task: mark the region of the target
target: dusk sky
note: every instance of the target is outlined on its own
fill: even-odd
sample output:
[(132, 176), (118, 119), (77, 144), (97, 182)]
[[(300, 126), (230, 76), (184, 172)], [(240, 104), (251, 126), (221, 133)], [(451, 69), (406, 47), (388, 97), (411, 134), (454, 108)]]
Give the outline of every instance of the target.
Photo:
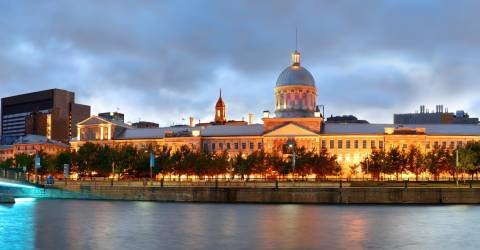
[(442, 104), (451, 111), (463, 109), (473, 116), (480, 116), (480, 27), (479, 23), (480, 1), (273, 1), (65, 1), (7, 1), (0, 2), (0, 97), (53, 88), (61, 88), (76, 92), (77, 103), (92, 105), (92, 114), (116, 110), (125, 113), (127, 121), (147, 120), (166, 125), (182, 123), (182, 119), (192, 116), (205, 122), (213, 119), (213, 108), (221, 87), (227, 107), (227, 118), (240, 120), (252, 111), (259, 123), (263, 110), (274, 110), (274, 88), (277, 77), (284, 68), (290, 65), (290, 54), (295, 48), (295, 29), (298, 28), (298, 48), (302, 55), (302, 63), (314, 76), (318, 90), (318, 104), (325, 104), (327, 116), (351, 114), (374, 123), (392, 123), (394, 113), (414, 112), (422, 103), (432, 110), (436, 104)]

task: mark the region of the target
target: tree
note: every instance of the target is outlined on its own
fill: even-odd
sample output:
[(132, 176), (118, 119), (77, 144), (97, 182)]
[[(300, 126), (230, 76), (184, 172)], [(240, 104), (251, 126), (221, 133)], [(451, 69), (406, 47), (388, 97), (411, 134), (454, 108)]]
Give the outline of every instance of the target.
[(412, 145), (409, 149), (406, 154), (406, 168), (407, 170), (415, 175), (416, 181), (418, 181), (418, 178), (420, 174), (426, 171), (425, 160), (424, 156), (418, 147)]
[(34, 171), (34, 157), (33, 155), (23, 154), (17, 154), (14, 156), (15, 162), (15, 166), (20, 169), (24, 167), (26, 167), (27, 171)]
[(384, 165), (386, 156), (384, 151), (380, 150), (373, 150), (371, 154), (364, 159), (360, 164), (362, 168), (362, 171), (366, 174), (371, 174), (372, 178), (375, 179), (379, 180), (380, 176), (380, 175), (384, 170)]
[(327, 175), (336, 175), (340, 174), (341, 170), (341, 166), (338, 164), (336, 155), (329, 155), (326, 149), (322, 149), (318, 154), (315, 154), (311, 157), (313, 157), (313, 164), (312, 171), (316, 176), (316, 178), (321, 177), (319, 178), (325, 179)]
[(385, 156), (385, 168), (384, 170), (386, 174), (395, 174), (396, 178), (397, 182), (399, 178), (399, 174), (401, 174), (406, 168), (406, 162), (405, 155), (404, 151), (400, 151), (398, 147), (393, 147), (395, 148), (391, 148)]

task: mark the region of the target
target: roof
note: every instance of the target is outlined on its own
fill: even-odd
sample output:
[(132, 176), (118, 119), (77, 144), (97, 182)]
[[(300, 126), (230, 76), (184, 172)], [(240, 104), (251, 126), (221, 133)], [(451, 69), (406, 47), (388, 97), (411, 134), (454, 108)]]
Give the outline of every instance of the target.
[(13, 149), (13, 146), (11, 145), (0, 145), (0, 150), (4, 150)]
[(391, 128), (426, 128), (426, 135), (476, 135), (480, 136), (480, 126), (471, 124), (410, 124), (406, 125), (390, 124), (336, 124), (328, 123), (324, 125), (323, 134), (384, 134), (385, 132), (384, 128), (388, 127)]
[(201, 127), (201, 133), (200, 131), (201, 136), (209, 137), (222, 136), (259, 136), (263, 134), (263, 124), (254, 124), (252, 125), (221, 125)]
[(151, 128), (128, 128), (119, 136), (114, 139), (120, 140), (131, 139), (160, 139), (165, 138), (165, 132), (190, 132), (194, 130), (199, 130), (201, 136), (207, 137), (226, 136), (259, 136), (263, 134), (263, 124), (255, 124), (253, 125), (221, 125), (203, 126), (193, 127), (185, 126), (173, 127)]
[(315, 86), (315, 82), (313, 77), (311, 73), (307, 70), (301, 66), (298, 66), (292, 65), (283, 70), (281, 74), (279, 76), (277, 80), (276, 85), (277, 87), (282, 86), (298, 85), (307, 86)]
[(119, 140), (126, 139), (160, 139), (165, 137), (165, 132), (169, 131), (174, 132), (187, 131), (191, 131), (192, 129), (191, 127), (185, 126), (182, 126), (178, 127), (173, 127), (151, 128), (127, 128), (121, 135), (114, 139), (121, 139)]
[(69, 145), (53, 140), (51, 140), (44, 136), (38, 135), (34, 135), (30, 134), (28, 135), (22, 136), (17, 139), (13, 144), (50, 144), (63, 147), (69, 147)]

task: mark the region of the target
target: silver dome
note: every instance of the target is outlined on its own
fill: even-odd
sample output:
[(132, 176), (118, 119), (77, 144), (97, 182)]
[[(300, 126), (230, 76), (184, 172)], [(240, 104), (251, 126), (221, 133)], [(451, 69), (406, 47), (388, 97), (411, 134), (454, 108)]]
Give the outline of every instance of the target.
[(307, 70), (301, 66), (293, 65), (288, 67), (284, 70), (282, 72), (279, 76), (277, 80), (276, 85), (277, 87), (282, 86), (302, 85), (303, 86), (315, 86), (315, 82), (313, 77), (311, 73)]

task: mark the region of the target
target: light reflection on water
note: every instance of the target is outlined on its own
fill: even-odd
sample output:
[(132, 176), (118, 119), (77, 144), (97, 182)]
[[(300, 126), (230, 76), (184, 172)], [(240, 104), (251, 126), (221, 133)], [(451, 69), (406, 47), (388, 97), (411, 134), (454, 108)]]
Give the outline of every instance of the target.
[(178, 249), (368, 249), (474, 249), (480, 245), (480, 240), (475, 235), (480, 231), (480, 206), (332, 206), (296, 205), (209, 204), (134, 202), (85, 201), (65, 200), (18, 200), (16, 204), (7, 206), (0, 205), (0, 249)]

